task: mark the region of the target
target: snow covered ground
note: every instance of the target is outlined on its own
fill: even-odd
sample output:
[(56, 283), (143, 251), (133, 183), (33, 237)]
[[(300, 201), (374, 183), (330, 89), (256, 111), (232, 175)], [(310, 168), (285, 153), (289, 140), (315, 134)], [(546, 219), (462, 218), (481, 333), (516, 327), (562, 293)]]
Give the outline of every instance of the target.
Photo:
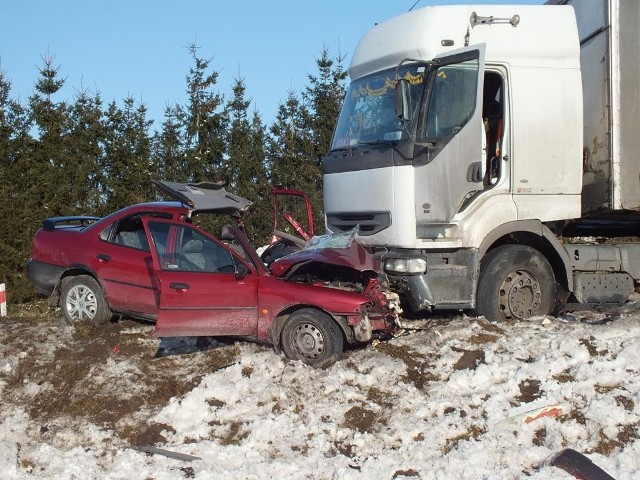
[[(28, 478), (127, 479), (266, 479), (572, 479), (571, 475), (544, 462), (567, 446), (583, 453), (617, 480), (640, 478), (640, 316), (576, 315), (505, 325), (467, 317), (440, 318), (424, 330), (409, 332), (393, 340), (346, 352), (342, 360), (326, 370), (315, 370), (277, 355), (267, 346), (243, 342), (202, 345), (177, 355), (177, 346), (189, 348), (189, 343), (163, 344), (150, 336), (152, 326), (128, 322), (109, 326), (106, 330), (73, 331), (54, 318), (12, 318), (0, 320), (0, 475), (4, 479)], [(143, 452), (135, 448), (144, 445), (198, 457), (190, 462)]]

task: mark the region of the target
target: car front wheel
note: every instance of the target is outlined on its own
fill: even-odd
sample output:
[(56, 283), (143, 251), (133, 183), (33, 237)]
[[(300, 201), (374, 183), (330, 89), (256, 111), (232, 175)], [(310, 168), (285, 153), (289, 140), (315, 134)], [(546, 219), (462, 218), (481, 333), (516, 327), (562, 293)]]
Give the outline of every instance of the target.
[(287, 357), (294, 360), (299, 360), (316, 368), (325, 368), (336, 362), (341, 356), (343, 349), (343, 341), (342, 332), (336, 322), (325, 313), (310, 309), (302, 309), (290, 316), (284, 325), (281, 336), (282, 349)]
[(105, 323), (110, 319), (111, 314), (101, 287), (95, 279), (86, 275), (82, 275), (73, 277), (66, 281), (62, 289), (61, 304), (64, 318), (71, 326), (79, 322), (88, 321), (96, 325), (100, 325)]

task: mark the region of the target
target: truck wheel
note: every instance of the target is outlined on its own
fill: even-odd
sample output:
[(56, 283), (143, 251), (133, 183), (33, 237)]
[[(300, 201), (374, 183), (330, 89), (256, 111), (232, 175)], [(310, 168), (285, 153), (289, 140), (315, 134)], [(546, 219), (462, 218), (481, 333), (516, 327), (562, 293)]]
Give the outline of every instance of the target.
[(491, 321), (502, 321), (524, 319), (535, 316), (551, 314), (555, 306), (556, 290), (555, 278), (550, 264), (540, 252), (530, 247), (522, 245), (503, 245), (489, 252), (482, 262), (476, 301), (477, 313), (484, 316)]
[(342, 333), (336, 322), (323, 312), (310, 309), (302, 309), (291, 315), (287, 320), (282, 330), (281, 337), (282, 349), (287, 357), (294, 360), (299, 360), (316, 368), (325, 368), (336, 362), (342, 354), (343, 348), (343, 340)]
[(111, 314), (101, 287), (95, 279), (86, 275), (81, 275), (70, 278), (62, 287), (61, 303), (64, 319), (71, 325), (83, 321), (89, 321), (96, 325), (100, 325), (105, 323), (110, 319)]

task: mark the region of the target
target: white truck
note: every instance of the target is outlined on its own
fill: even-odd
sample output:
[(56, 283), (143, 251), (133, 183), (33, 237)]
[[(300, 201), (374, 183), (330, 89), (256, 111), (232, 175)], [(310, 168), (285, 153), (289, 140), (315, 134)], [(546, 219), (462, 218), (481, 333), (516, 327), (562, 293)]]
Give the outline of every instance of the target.
[(552, 0), (543, 5), (489, 5), (425, 7), (378, 24), (361, 38), (349, 67), (350, 83), (335, 131), (332, 148), (323, 161), (326, 226), (333, 233), (358, 228), (358, 239), (381, 260), (392, 284), (414, 311), (448, 309), (471, 310), (497, 321), (549, 314), (566, 302), (603, 305), (624, 303), (640, 282), (640, 243), (635, 243), (640, 230), (640, 27), (640, 3), (636, 0)]

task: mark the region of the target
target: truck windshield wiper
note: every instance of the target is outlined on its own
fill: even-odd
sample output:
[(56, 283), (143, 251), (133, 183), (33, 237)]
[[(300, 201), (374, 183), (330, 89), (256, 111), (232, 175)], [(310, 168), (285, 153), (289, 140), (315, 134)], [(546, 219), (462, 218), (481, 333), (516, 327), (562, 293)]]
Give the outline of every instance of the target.
[(340, 147), (331, 149), (330, 152), (338, 152), (351, 151), (353, 148), (353, 146), (350, 146), (346, 147)]
[(385, 145), (396, 144), (398, 140), (387, 140), (380, 139), (376, 140), (369, 141), (365, 141), (357, 142), (359, 143), (354, 146), (363, 145)]
[(398, 140), (386, 140), (378, 139), (380, 140), (364, 141), (360, 141), (357, 143), (350, 145), (346, 147), (340, 147), (330, 150), (331, 153), (342, 152), (351, 152), (355, 149), (362, 146), (383, 145), (393, 145), (397, 144)]

